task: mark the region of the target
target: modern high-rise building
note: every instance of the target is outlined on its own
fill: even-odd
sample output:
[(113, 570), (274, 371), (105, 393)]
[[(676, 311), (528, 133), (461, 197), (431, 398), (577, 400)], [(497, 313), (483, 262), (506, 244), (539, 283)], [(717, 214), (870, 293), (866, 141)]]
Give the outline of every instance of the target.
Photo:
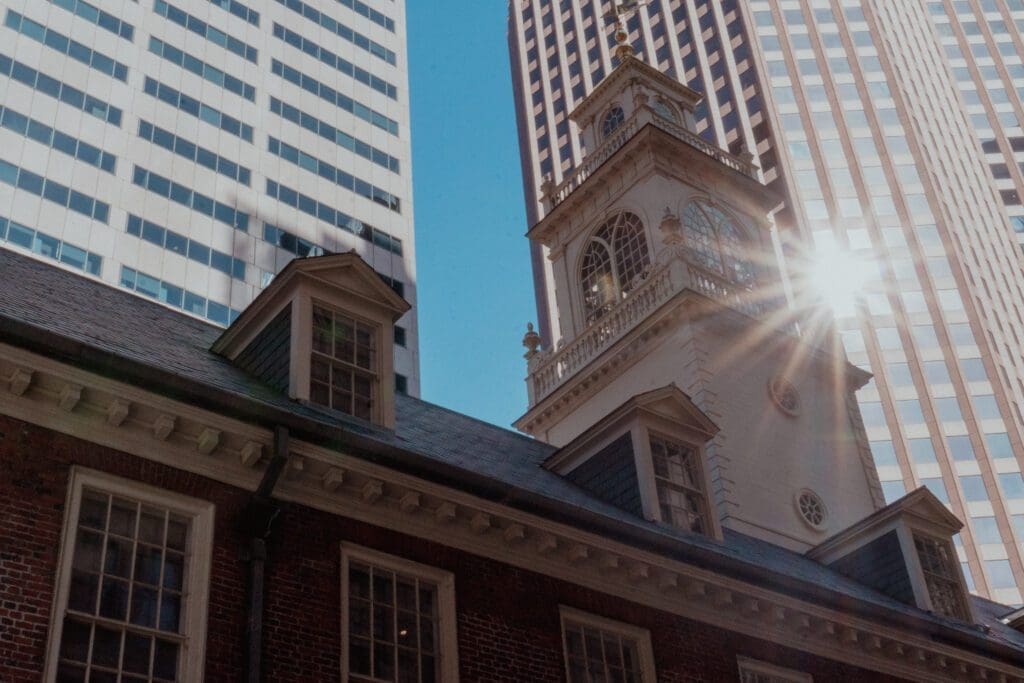
[[(696, 113), (698, 133), (709, 142), (760, 166), (760, 179), (785, 198), (785, 208), (775, 215), (776, 245), (791, 285), (784, 292), (801, 311), (813, 300), (828, 300), (849, 359), (876, 376), (857, 396), (886, 499), (924, 485), (966, 523), (957, 548), (972, 590), (1006, 603), (1020, 604), (1024, 577), (1024, 480), (1020, 474), (1024, 455), (1024, 286), (1020, 243), (1024, 241), (1024, 130), (1023, 1), (1015, 0), (649, 0), (628, 13), (629, 39), (640, 58), (705, 95)], [(548, 202), (601, 157), (601, 148), (588, 150), (568, 114), (615, 66), (610, 0), (510, 0), (509, 39), (529, 224), (543, 219)], [(533, 258), (541, 332), (545, 344), (556, 350), (563, 336), (553, 296), (556, 274), (546, 251), (535, 247)]]
[[(230, 323), (292, 257), (312, 253), (355, 251), (413, 305), (416, 299), (405, 14), (401, 0), (0, 0), (0, 246), (29, 253), (222, 325)], [(415, 306), (396, 327), (395, 381), (399, 390), (419, 394), (418, 338)]]

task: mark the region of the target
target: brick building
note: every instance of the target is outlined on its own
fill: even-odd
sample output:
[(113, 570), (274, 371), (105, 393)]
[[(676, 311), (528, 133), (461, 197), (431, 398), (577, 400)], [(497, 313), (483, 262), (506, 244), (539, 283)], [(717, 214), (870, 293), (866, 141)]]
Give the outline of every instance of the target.
[[(256, 661), (266, 681), (344, 680), (351, 666), (342, 632), (352, 632), (355, 567), (369, 567), (424, 583), (437, 610), (420, 631), (420, 662), (430, 662), (429, 649), (445, 664), (414, 680), (565, 681), (566, 643), (572, 628), (594, 629), (627, 649), (643, 674), (650, 654), (658, 681), (737, 680), (761, 681), (931, 679), (997, 680), (1024, 677), (1024, 637), (999, 620), (1010, 609), (973, 597), (969, 622), (929, 613), (849, 578), (807, 557), (727, 529), (720, 541), (629, 515), (540, 466), (556, 449), (410, 397), (394, 395), (395, 428), (387, 430), (289, 399), (208, 350), (222, 331), (197, 320), (15, 254), (2, 253), (0, 268), (12, 286), (0, 293), (0, 413), (0, 681), (81, 680), (71, 662), (92, 660), (95, 671), (143, 671), (134, 657), (147, 637), (154, 675), (120, 680), (242, 681)], [(174, 619), (150, 612), (111, 589), (90, 592), (76, 567), (88, 570), (86, 535), (105, 536), (108, 554), (122, 540), (136, 545), (135, 577), (126, 583), (160, 605), (141, 573), (163, 566), (164, 586), (186, 585)], [(263, 564), (259, 646), (250, 650), (254, 567)], [(183, 577), (167, 579), (169, 560), (146, 567), (141, 548), (162, 547), (164, 559), (183, 551)], [(134, 655), (118, 654), (96, 636), (128, 633)], [(92, 566), (111, 587), (125, 571), (112, 559)], [(144, 542), (143, 520), (169, 514), (152, 547)], [(70, 625), (92, 626), (92, 640), (68, 644)], [(269, 471), (277, 483), (262, 501), (257, 491)], [(265, 505), (273, 506), (273, 524), (263, 527)], [(170, 540), (179, 523), (188, 526), (181, 540)], [(382, 644), (380, 680), (389, 678)]]
[[(1024, 641), (1018, 612), (968, 594), (951, 539), (962, 524), (925, 488), (882, 508), (852, 393), (867, 377), (794, 331), (791, 322), (765, 318), (754, 284), (771, 270), (748, 265), (722, 237), (730, 215), (753, 233), (773, 201), (736, 160), (686, 134), (695, 95), (622, 54), (623, 64), (584, 106), (595, 112), (586, 134), (615, 140), (587, 178), (561, 195), (561, 206), (530, 233), (580, 257), (583, 283), (562, 282), (570, 345), (551, 353), (528, 334), (532, 405), (518, 426), (542, 438), (523, 437), (394, 391), (393, 325), (409, 306), (355, 253), (294, 260), (226, 330), (99, 283), (12, 253), (0, 253), (0, 674), (1, 681), (460, 681), (705, 681), (1024, 680)], [(686, 221), (666, 212), (657, 252), (645, 203), (691, 194), (702, 187), (701, 213), (717, 219), (697, 260)], [(707, 269), (715, 256), (748, 286), (725, 292)], [(612, 217), (592, 230), (593, 212)]]

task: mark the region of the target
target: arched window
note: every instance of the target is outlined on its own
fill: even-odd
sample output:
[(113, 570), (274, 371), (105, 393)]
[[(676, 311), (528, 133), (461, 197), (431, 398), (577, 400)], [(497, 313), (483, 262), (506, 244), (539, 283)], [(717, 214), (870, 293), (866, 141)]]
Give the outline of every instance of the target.
[(584, 250), (580, 268), (580, 281), (582, 289), (585, 316), (588, 324), (600, 318), (634, 288), (642, 278), (650, 264), (650, 257), (643, 225), (638, 216), (628, 212), (620, 212), (600, 226), (594, 233)]
[(674, 108), (664, 100), (659, 98), (655, 99), (651, 107), (655, 114), (670, 121), (677, 121), (677, 116)]
[(607, 111), (602, 121), (602, 138), (609, 136), (613, 132), (624, 122), (624, 110), (616, 104)]
[(721, 210), (706, 202), (698, 200), (690, 203), (683, 212), (683, 222), (690, 252), (697, 264), (712, 272), (744, 285), (753, 285), (755, 278), (755, 271), (746, 254), (746, 240), (740, 228)]

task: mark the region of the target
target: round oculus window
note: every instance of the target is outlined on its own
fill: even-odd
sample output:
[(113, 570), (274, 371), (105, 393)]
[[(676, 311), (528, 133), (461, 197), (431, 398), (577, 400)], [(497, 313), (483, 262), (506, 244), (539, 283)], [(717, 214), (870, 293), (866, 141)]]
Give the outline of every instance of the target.
[(768, 384), (769, 394), (774, 404), (782, 411), (788, 415), (796, 417), (800, 413), (801, 403), (799, 394), (791, 382), (782, 377), (778, 376), (771, 379)]
[(795, 502), (797, 510), (802, 520), (813, 529), (817, 531), (822, 531), (827, 527), (828, 517), (828, 512), (827, 508), (819, 495), (808, 489), (804, 489), (799, 491), (795, 498)]

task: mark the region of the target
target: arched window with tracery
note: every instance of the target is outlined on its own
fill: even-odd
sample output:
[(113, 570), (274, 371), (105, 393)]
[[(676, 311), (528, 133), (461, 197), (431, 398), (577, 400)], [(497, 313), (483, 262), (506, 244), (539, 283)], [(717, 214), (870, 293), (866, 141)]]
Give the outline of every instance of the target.
[(654, 100), (651, 107), (655, 114), (665, 119), (675, 122), (678, 118), (674, 108), (664, 100), (659, 98)]
[(623, 109), (617, 105), (613, 105), (606, 113), (603, 118), (601, 127), (602, 133), (602, 138), (606, 138), (618, 128), (623, 123), (625, 118)]
[(585, 317), (588, 324), (600, 318), (631, 291), (642, 279), (650, 265), (650, 256), (643, 224), (639, 217), (632, 213), (623, 211), (608, 220), (597, 229), (584, 249), (580, 267), (580, 276)]
[(697, 264), (710, 271), (740, 284), (751, 286), (755, 280), (755, 270), (747, 255), (747, 240), (742, 231), (723, 211), (707, 202), (697, 200), (690, 203), (683, 212), (683, 222), (689, 250)]

